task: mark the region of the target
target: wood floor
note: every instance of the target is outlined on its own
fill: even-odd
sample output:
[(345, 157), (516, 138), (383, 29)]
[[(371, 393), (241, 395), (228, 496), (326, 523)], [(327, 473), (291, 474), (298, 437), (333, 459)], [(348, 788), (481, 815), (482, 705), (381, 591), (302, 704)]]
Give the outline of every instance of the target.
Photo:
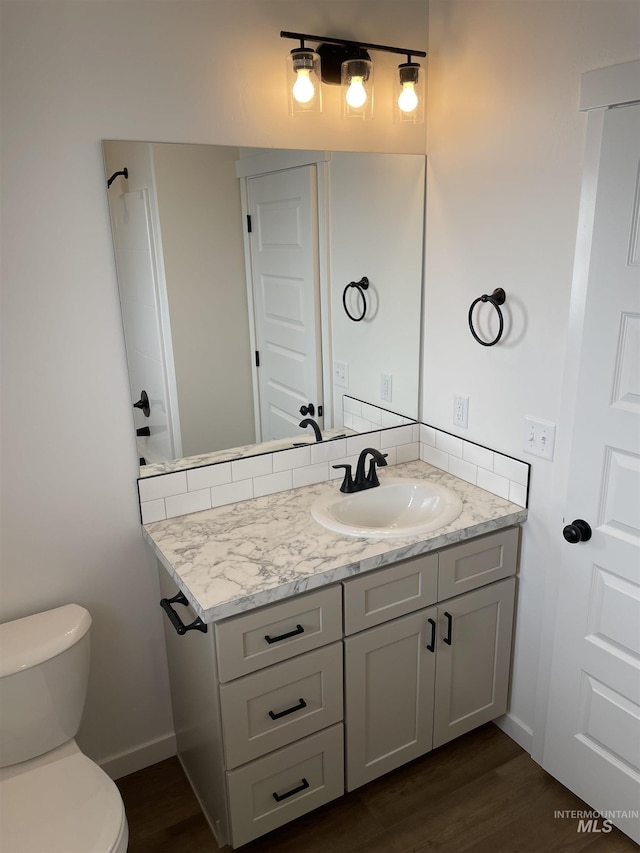
[[(522, 749), (496, 727), (489, 724), (434, 751), (420, 759), (240, 848), (245, 853), (424, 853), (428, 851), (490, 853), (554, 853), (560, 851), (595, 853), (620, 853), (639, 850), (636, 844), (615, 829), (606, 834), (578, 831), (578, 819), (554, 817), (555, 810), (590, 810), (586, 805), (539, 767)], [(128, 816), (130, 835), (129, 853), (214, 853), (219, 850), (176, 757), (118, 780)]]

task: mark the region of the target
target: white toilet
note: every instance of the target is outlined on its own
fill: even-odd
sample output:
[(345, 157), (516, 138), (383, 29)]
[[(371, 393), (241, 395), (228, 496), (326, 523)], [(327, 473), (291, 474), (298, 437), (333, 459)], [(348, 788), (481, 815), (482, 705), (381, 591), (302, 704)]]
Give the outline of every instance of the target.
[(125, 853), (128, 845), (128, 828), (123, 803), (116, 785), (99, 767), (81, 752), (74, 739), (80, 726), (89, 671), (89, 642), (90, 614), (78, 605), (71, 604), (0, 625), (0, 852), (5, 853)]

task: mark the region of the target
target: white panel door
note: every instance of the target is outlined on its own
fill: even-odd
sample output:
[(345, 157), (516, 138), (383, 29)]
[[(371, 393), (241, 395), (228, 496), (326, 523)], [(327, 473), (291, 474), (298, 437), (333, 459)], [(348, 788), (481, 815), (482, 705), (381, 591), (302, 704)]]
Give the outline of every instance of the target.
[(250, 237), (256, 335), (256, 343), (259, 354), (258, 383), (262, 440), (294, 436), (299, 432), (300, 408), (312, 403), (318, 420), (318, 407), (321, 403), (322, 371), (319, 302), (319, 279), (316, 166), (305, 166), (248, 179), (248, 201), (252, 227)]
[[(563, 543), (552, 666), (543, 766), (596, 810), (618, 813), (612, 822), (636, 840), (640, 840), (640, 638), (640, 105), (608, 110), (594, 121), (603, 123), (593, 220), (571, 457), (564, 524), (584, 519), (593, 530), (591, 539)], [(568, 537), (578, 539), (574, 529), (565, 530)]]
[(170, 331), (163, 329), (159, 301), (159, 282), (150, 212), (149, 190), (144, 189), (111, 196), (110, 206), (121, 307), (122, 311), (132, 404), (139, 400), (142, 390), (146, 391), (150, 402), (150, 415), (146, 418), (141, 410), (135, 410), (135, 424), (137, 428), (149, 427), (151, 436), (137, 438), (139, 456), (149, 463), (167, 461), (181, 455), (180, 438), (176, 407), (170, 404), (168, 385), (170, 380), (166, 354), (167, 347), (171, 350)]

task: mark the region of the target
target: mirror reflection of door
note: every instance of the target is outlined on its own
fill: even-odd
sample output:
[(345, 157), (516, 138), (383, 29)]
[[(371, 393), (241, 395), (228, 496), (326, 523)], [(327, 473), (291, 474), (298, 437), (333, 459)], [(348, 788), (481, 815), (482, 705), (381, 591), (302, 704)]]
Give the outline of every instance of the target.
[(312, 403), (317, 413), (322, 403), (322, 372), (318, 252), (317, 187), (316, 166), (310, 165), (249, 178), (247, 182), (251, 221), (250, 244), (257, 358), (258, 409), (262, 441), (293, 436), (298, 432), (302, 407)]
[[(135, 411), (135, 424), (138, 431), (137, 445), (139, 457), (149, 462), (170, 460), (182, 454), (177, 407), (169, 385), (173, 377), (174, 383), (172, 347), (168, 328), (163, 328), (160, 303), (162, 286), (150, 209), (149, 191), (145, 188), (129, 192), (109, 192), (116, 263), (127, 354), (132, 405), (140, 399), (142, 391), (146, 391), (152, 405), (148, 417), (140, 410)], [(140, 430), (149, 431), (145, 436)]]

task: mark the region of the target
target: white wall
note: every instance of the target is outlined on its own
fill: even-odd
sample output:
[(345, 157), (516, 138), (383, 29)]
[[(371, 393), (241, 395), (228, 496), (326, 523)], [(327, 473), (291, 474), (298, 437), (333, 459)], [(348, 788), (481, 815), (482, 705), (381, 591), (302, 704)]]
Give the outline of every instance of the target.
[[(558, 421), (585, 134), (586, 117), (577, 111), (581, 72), (637, 58), (640, 27), (640, 6), (635, 0), (571, 1), (430, 0), (430, 33), (426, 282), (423, 417), (430, 423), (532, 462), (530, 517), (524, 528), (510, 727), (530, 747), (537, 690), (545, 688), (536, 681), (546, 571), (560, 571), (561, 520), (555, 515), (554, 464), (523, 453), (523, 420), (526, 414), (557, 423), (560, 431), (568, 426)], [(490, 349), (476, 344), (467, 327), (467, 312), (473, 299), (500, 286), (507, 292), (504, 342)], [(457, 431), (452, 425), (452, 393), (470, 394), (469, 429)]]
[[(423, 258), (425, 163), (424, 156), (355, 155), (342, 152), (333, 155), (329, 163), (331, 315), (333, 359), (348, 365), (348, 387), (334, 386), (334, 412), (340, 413), (344, 393), (412, 418), (418, 418), (422, 262)], [(360, 281), (364, 274), (371, 284), (365, 294), (367, 309), (364, 318), (356, 323), (348, 318), (343, 307), (343, 291), (350, 281)], [(357, 318), (362, 312), (362, 300), (353, 288), (349, 288), (346, 304)], [(383, 372), (392, 375), (391, 400), (383, 400), (381, 394), (381, 376)]]
[(246, 282), (239, 182), (234, 171), (239, 149), (225, 146), (153, 144), (153, 153), (178, 395), (183, 457), (256, 442), (255, 433)]
[[(325, 33), (370, 41), (426, 48), (428, 22), (426, 0), (229, 0), (146, 2), (39, 0), (3, 1), (0, 51), (2, 91), (2, 502), (0, 619), (5, 620), (73, 600), (87, 606), (93, 615), (91, 684), (80, 742), (90, 756), (102, 761), (157, 741), (158, 748), (111, 767), (117, 773), (170, 751), (172, 728), (154, 564), (141, 539), (136, 498), (137, 465), (100, 142), (104, 138), (263, 146), (425, 153), (424, 127), (395, 126), (382, 108), (370, 124), (347, 125), (338, 119), (337, 92), (328, 93), (325, 116), (300, 123), (289, 117), (283, 82), (285, 55), (296, 43), (279, 39), (280, 29)], [(377, 107), (389, 102), (390, 90), (381, 73), (376, 74)]]

